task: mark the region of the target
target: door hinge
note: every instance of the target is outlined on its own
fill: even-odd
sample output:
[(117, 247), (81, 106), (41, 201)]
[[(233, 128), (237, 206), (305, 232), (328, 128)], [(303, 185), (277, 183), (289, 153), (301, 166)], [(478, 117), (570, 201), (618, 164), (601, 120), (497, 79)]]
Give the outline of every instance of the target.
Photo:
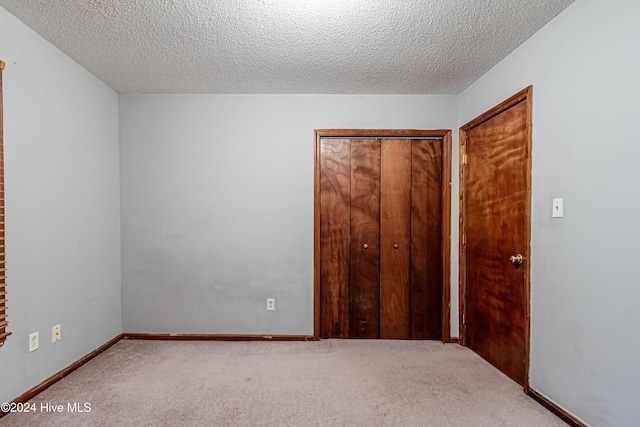
[(466, 324), (466, 313), (463, 313), (462, 316), (462, 323), (465, 324)]
[(462, 161), (463, 165), (467, 165), (468, 163), (468, 156), (467, 154), (463, 154), (463, 160), (462, 158), (463, 162)]
[(466, 245), (466, 235), (467, 234), (463, 233), (462, 238), (462, 244), (465, 245)]

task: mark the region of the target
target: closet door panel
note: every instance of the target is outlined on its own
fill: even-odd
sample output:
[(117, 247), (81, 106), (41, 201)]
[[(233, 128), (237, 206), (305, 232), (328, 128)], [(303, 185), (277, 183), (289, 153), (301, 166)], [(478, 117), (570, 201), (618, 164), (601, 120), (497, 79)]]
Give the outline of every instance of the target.
[(339, 139), (321, 139), (320, 174), (320, 231), (321, 337), (326, 338), (349, 338), (349, 298), (350, 192), (351, 178), (350, 141)]
[(438, 140), (413, 140), (412, 145), (411, 210), (411, 265), (410, 269), (411, 287), (411, 339), (441, 339), (442, 295), (442, 272), (441, 253), (442, 231), (441, 227), (442, 199), (441, 181), (442, 177), (442, 142)]
[(350, 338), (377, 338), (379, 334), (380, 267), (379, 250), (380, 226), (379, 222), (380, 208), (380, 140), (352, 140), (351, 145), (351, 251), (350, 274)]
[(410, 338), (410, 279), (409, 275), (411, 243), (410, 234), (411, 162), (411, 140), (383, 140), (381, 144), (381, 183), (380, 248), (380, 338), (405, 339)]

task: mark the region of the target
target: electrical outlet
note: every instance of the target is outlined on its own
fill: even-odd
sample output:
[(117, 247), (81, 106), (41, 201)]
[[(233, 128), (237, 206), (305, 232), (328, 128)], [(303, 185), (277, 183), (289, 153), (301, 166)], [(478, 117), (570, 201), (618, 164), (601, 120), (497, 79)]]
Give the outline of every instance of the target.
[(60, 330), (60, 326), (59, 324), (52, 327), (52, 343), (54, 343), (60, 340), (61, 339)]
[(267, 311), (274, 311), (275, 309), (275, 299), (273, 298), (267, 298)]
[(33, 352), (39, 348), (39, 333), (37, 332), (33, 332), (35, 333), (29, 334), (29, 352)]

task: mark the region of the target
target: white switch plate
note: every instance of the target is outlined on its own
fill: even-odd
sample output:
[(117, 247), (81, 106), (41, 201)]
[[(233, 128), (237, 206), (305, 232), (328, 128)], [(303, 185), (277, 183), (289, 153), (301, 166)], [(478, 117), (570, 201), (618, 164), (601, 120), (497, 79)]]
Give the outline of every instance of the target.
[(274, 311), (275, 309), (275, 299), (271, 298), (268, 298), (267, 301), (267, 311)]
[(33, 332), (35, 333), (29, 334), (29, 352), (33, 352), (39, 348), (39, 333), (37, 332)]
[(553, 208), (552, 217), (555, 218), (561, 218), (564, 216), (563, 213), (563, 198), (556, 198), (558, 199), (553, 199)]

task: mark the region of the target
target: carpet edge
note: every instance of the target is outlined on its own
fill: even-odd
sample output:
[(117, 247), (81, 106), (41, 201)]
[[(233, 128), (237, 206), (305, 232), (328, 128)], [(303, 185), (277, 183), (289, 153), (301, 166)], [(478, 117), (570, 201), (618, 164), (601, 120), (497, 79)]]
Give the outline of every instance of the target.
[[(119, 334), (107, 342), (55, 374), (11, 401), (11, 403), (25, 403), (65, 377), (102, 353), (117, 343), (123, 338), (123, 334)], [(10, 413), (0, 410), (0, 418)]]
[(123, 333), (121, 339), (130, 340), (167, 340), (190, 341), (312, 341), (314, 336), (300, 335), (271, 335), (267, 334), (261, 335), (210, 334), (161, 334), (139, 333)]
[(588, 425), (584, 423), (577, 418), (566, 411), (553, 402), (551, 400), (532, 388), (529, 388), (527, 392), (528, 396), (529, 396), (543, 406), (548, 410), (561, 419), (569, 425), (573, 427), (588, 427)]

